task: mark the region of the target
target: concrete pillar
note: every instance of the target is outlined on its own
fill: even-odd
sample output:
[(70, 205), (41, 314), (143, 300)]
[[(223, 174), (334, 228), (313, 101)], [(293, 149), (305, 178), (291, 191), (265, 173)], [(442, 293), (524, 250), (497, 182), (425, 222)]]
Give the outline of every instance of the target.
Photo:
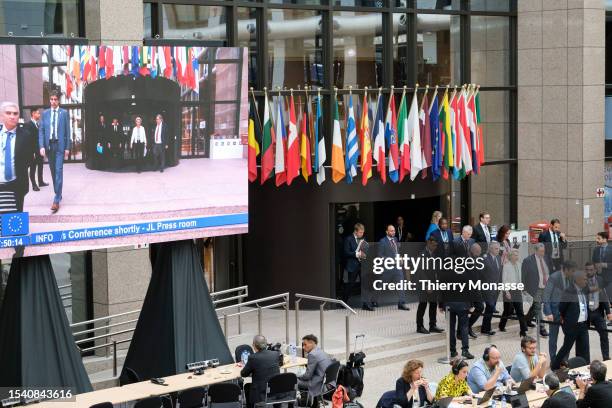
[(144, 16), (143, 3), (136, 1), (114, 0), (89, 0), (85, 2), (85, 22), (86, 36), (93, 44), (116, 45), (141, 45), (144, 35)]
[[(532, 0), (518, 2), (518, 214), (520, 227), (524, 228), (531, 222), (559, 217), (570, 239), (592, 239), (596, 232), (603, 229), (604, 200), (595, 196), (596, 188), (604, 186), (604, 89), (605, 67), (605, 13), (603, 0)], [(586, 218), (585, 205), (590, 210)]]

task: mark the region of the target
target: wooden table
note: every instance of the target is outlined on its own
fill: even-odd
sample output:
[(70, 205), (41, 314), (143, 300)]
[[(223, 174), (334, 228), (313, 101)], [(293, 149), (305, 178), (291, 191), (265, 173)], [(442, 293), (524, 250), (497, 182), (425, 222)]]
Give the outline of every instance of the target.
[[(76, 395), (76, 401), (69, 402), (57, 401), (47, 401), (31, 405), (37, 408), (58, 408), (62, 407), (81, 408), (88, 408), (92, 405), (103, 402), (110, 402), (114, 404), (119, 404), (155, 396), (159, 396), (185, 390), (190, 388), (207, 386), (240, 378), (241, 367), (239, 364), (234, 363), (205, 370), (203, 375), (195, 375), (191, 373), (184, 373), (163, 377), (167, 386), (159, 385), (146, 381), (130, 384), (120, 387), (115, 387)], [(292, 363), (289, 356), (284, 355), (285, 364), (280, 368), (285, 369), (307, 365), (307, 358), (298, 357)]]

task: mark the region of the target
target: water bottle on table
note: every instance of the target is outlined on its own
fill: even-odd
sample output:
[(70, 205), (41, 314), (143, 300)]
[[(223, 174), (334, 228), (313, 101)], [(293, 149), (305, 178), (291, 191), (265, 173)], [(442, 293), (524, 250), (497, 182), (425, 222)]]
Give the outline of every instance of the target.
[(249, 356), (250, 353), (246, 350), (244, 350), (241, 354), (241, 361), (244, 367), (246, 365), (248, 360)]
[(289, 351), (290, 361), (291, 363), (295, 363), (297, 359), (297, 349), (295, 345), (291, 344), (289, 346)]

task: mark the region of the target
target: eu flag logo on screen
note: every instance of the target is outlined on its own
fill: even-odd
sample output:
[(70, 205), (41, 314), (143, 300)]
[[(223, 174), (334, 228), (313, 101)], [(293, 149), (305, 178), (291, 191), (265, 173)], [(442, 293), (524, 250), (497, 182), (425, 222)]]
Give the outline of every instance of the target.
[(27, 235), (29, 231), (29, 215), (26, 211), (21, 213), (10, 213), (1, 215), (1, 225), (0, 236), (6, 237), (7, 236), (12, 236)]

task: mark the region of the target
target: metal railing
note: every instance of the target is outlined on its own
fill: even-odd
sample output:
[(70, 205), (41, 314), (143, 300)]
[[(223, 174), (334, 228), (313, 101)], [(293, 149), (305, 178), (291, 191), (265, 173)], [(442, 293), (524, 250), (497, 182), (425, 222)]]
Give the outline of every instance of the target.
[[(70, 325), (76, 344), (79, 348), (81, 354), (101, 349), (106, 349), (106, 356), (110, 347), (112, 347), (113, 353), (113, 375), (116, 376), (117, 372), (117, 345), (132, 341), (132, 336), (126, 339), (118, 340), (111, 339), (111, 337), (131, 333), (135, 330), (135, 327), (114, 331), (110, 331), (111, 329), (135, 323), (138, 321), (138, 315), (134, 318), (119, 322), (111, 323), (112, 319), (122, 318), (126, 316), (135, 315), (140, 313), (141, 309), (130, 311), (74, 323)], [(225, 309), (231, 307), (241, 307), (244, 298), (248, 298), (248, 285), (210, 293), (214, 306), (221, 304), (236, 301), (235, 305), (227, 306), (220, 309)], [(85, 348), (81, 348), (82, 344), (97, 341), (107, 339), (104, 343)], [(89, 325), (95, 325), (101, 322), (107, 322), (104, 324), (96, 327), (88, 328), (79, 331), (75, 331), (76, 328)], [(239, 321), (239, 332), (241, 332), (241, 327), (240, 314), (237, 314)], [(77, 336), (89, 335), (88, 337), (80, 339), (76, 339)], [(98, 332), (104, 332), (101, 334), (95, 334)]]
[[(285, 315), (285, 339), (287, 344), (289, 341), (289, 303), (290, 301), (288, 292), (279, 294), (233, 305), (217, 308), (216, 311), (220, 320), (223, 319), (223, 331), (227, 340), (229, 337), (229, 318), (237, 316), (239, 319), (243, 315), (257, 312), (258, 329), (258, 333), (263, 333), (263, 317), (262, 313), (264, 309), (269, 309), (281, 307), (284, 309)], [(242, 307), (248, 307), (251, 306), (255, 306), (253, 308), (246, 310), (241, 310)], [(228, 314), (227, 312), (237, 308), (237, 312)], [(270, 304), (264, 305), (261, 305), (265, 303), (272, 302), (274, 301), (278, 301)], [(241, 333), (240, 326), (239, 327), (239, 334)], [(276, 300), (283, 299), (280, 301)]]
[(325, 307), (327, 303), (340, 305), (344, 310), (348, 312), (345, 317), (345, 343), (346, 359), (348, 360), (350, 353), (350, 317), (358, 313), (341, 300), (330, 298), (295, 293), (295, 310), (296, 340), (296, 344), (299, 344), (300, 340), (300, 331), (299, 327), (300, 317), (300, 310), (299, 305), (302, 300), (310, 300), (320, 302), (319, 308), (320, 310), (320, 348), (324, 350), (325, 331), (324, 328), (325, 324), (324, 315)]

